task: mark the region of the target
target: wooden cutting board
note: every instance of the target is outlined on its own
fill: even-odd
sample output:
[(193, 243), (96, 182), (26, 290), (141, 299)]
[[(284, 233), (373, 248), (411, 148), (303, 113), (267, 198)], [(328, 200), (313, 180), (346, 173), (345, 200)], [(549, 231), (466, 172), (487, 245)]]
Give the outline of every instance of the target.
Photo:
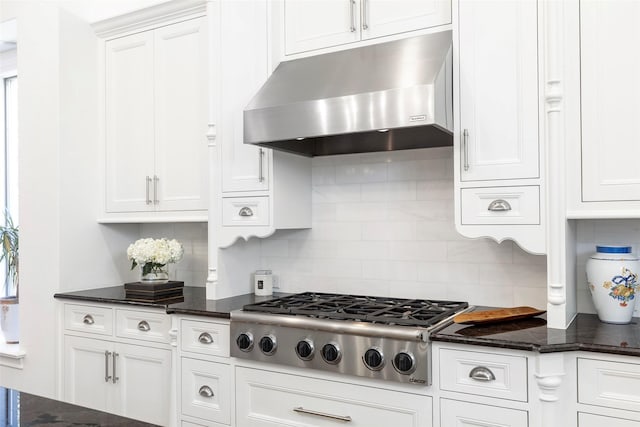
[(545, 311), (539, 310), (531, 307), (523, 306), (522, 307), (506, 308), (481, 311), (477, 311), (459, 314), (453, 318), (455, 323), (466, 324), (477, 324), (494, 323), (533, 317), (545, 313)]

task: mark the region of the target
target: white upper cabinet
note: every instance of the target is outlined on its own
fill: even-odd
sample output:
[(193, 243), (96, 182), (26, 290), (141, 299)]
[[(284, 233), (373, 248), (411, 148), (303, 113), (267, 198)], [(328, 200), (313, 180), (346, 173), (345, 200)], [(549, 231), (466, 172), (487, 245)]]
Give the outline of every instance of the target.
[(220, 3), (220, 14), (211, 25), (219, 28), (219, 49), (215, 52), (217, 68), (215, 74), (220, 79), (216, 83), (220, 96), (213, 102), (218, 106), (217, 143), (220, 155), (218, 164), (211, 165), (215, 174), (213, 179), (218, 179), (221, 201), (213, 206), (220, 227), (216, 235), (218, 247), (226, 247), (234, 243), (238, 238), (263, 237), (271, 235), (278, 228), (309, 228), (311, 224), (311, 159), (280, 152), (244, 143), (243, 110), (267, 79), (271, 70), (268, 56), (270, 49), (268, 34), (268, 0), (248, 0)]
[(447, 24), (451, 23), (451, 0), (285, 0), (284, 10), (285, 30), (285, 54), (289, 55), (324, 48), (342, 45), (349, 43)]
[(488, 237), (500, 241), (507, 239), (514, 240), (524, 249), (533, 253), (546, 253), (544, 178), (541, 174), (542, 150), (539, 129), (538, 1), (534, 0), (459, 0), (454, 7), (454, 135), (456, 228), (463, 236), (475, 238)]
[(205, 17), (160, 28), (154, 32), (155, 42), (155, 126), (156, 146), (155, 165), (156, 175), (160, 178), (157, 191), (162, 210), (202, 210), (207, 208), (207, 197), (208, 181), (206, 147), (207, 115), (207, 69)]
[(636, 53), (640, 42), (638, 26), (640, 19), (640, 2), (620, 0), (582, 1), (580, 5), (580, 27), (582, 156), (582, 198), (583, 202), (608, 201), (640, 201), (640, 168), (637, 163), (640, 158), (640, 128), (638, 124), (640, 116), (640, 56)]
[(538, 105), (537, 5), (536, 0), (503, 1), (460, 0), (459, 5), (459, 77), (461, 160), (461, 180), (468, 181), (530, 178), (539, 178)]
[(205, 220), (208, 203), (207, 133), (207, 42), (205, 18), (198, 18), (110, 40), (105, 43), (105, 216), (104, 221), (144, 221), (156, 218), (166, 220)]
[[(266, 6), (253, 1), (246, 1), (236, 5), (226, 4), (221, 5), (225, 17), (222, 23), (220, 58), (220, 72), (222, 83), (220, 90), (222, 102), (220, 117), (221, 124), (219, 133), (223, 160), (221, 164), (222, 174), (222, 193), (269, 190), (269, 168), (270, 164), (268, 150), (252, 145), (244, 144), (243, 133), (243, 110), (269, 76), (267, 57), (268, 53), (266, 35), (267, 35)], [(250, 30), (239, 22), (244, 22), (250, 25)]]
[(105, 125), (106, 137), (106, 174), (105, 178), (107, 202), (107, 212), (136, 212), (153, 210), (153, 205), (149, 204), (151, 187), (147, 178), (152, 179), (154, 172), (154, 143), (153, 62), (153, 32), (148, 32), (113, 40), (106, 43), (106, 110)]

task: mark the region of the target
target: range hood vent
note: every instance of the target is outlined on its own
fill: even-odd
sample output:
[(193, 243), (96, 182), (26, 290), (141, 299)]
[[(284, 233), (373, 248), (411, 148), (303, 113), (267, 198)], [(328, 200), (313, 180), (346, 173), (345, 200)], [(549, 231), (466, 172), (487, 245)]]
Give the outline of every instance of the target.
[(449, 146), (453, 144), (451, 30), (427, 35), (289, 61), (281, 63), (244, 110), (244, 142), (307, 156), (315, 156)]

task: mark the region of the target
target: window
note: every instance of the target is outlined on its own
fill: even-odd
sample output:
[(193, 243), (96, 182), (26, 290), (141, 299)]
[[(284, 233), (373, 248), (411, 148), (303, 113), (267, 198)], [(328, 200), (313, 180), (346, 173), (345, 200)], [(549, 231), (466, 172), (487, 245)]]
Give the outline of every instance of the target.
[[(18, 111), (17, 107), (18, 99), (18, 79), (15, 71), (6, 71), (2, 72), (2, 85), (1, 89), (2, 101), (0, 108), (2, 123), (2, 146), (0, 150), (0, 161), (2, 165), (0, 177), (0, 214), (0, 219), (4, 225), (8, 225), (9, 217), (13, 221), (13, 225), (17, 226), (18, 212)], [(7, 281), (2, 280), (3, 285), (0, 296), (15, 295), (15, 286), (10, 276), (6, 274), (8, 267), (4, 261), (0, 267), (0, 271), (3, 272), (2, 277), (7, 277)], [(2, 52), (3, 56), (8, 53)]]

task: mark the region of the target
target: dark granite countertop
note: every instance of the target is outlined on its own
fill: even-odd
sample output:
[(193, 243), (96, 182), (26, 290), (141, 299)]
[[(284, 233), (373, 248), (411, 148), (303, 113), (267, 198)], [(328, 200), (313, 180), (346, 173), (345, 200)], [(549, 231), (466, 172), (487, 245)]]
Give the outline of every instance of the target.
[(183, 287), (183, 297), (173, 299), (169, 302), (145, 302), (126, 298), (123, 286), (111, 287), (55, 294), (53, 298), (76, 300), (86, 302), (120, 304), (134, 306), (153, 307), (164, 308), (168, 314), (187, 314), (229, 319), (231, 311), (240, 309), (245, 305), (270, 299), (284, 295), (276, 293), (272, 296), (257, 296), (253, 294), (248, 294), (217, 300), (206, 300), (205, 287)]
[(617, 325), (600, 322), (597, 316), (592, 314), (579, 314), (566, 330), (548, 328), (544, 316), (499, 323), (483, 325), (470, 325), (452, 324), (432, 334), (431, 339), (436, 341), (534, 351), (545, 353), (567, 351), (587, 351), (627, 355), (640, 356), (640, 318), (633, 318), (631, 323), (626, 325)]
[[(22, 392), (9, 391), (17, 394), (17, 398), (7, 398), (7, 408), (1, 408), (0, 422), (4, 422), (8, 425), (18, 425), (23, 427), (48, 425), (65, 426), (83, 426), (100, 427), (104, 426), (119, 427), (152, 427), (156, 425), (83, 407)], [(3, 419), (4, 414), (11, 416), (16, 416), (17, 420)], [(9, 424), (10, 421), (19, 421), (15, 424)], [(8, 389), (0, 388), (0, 393)]]

